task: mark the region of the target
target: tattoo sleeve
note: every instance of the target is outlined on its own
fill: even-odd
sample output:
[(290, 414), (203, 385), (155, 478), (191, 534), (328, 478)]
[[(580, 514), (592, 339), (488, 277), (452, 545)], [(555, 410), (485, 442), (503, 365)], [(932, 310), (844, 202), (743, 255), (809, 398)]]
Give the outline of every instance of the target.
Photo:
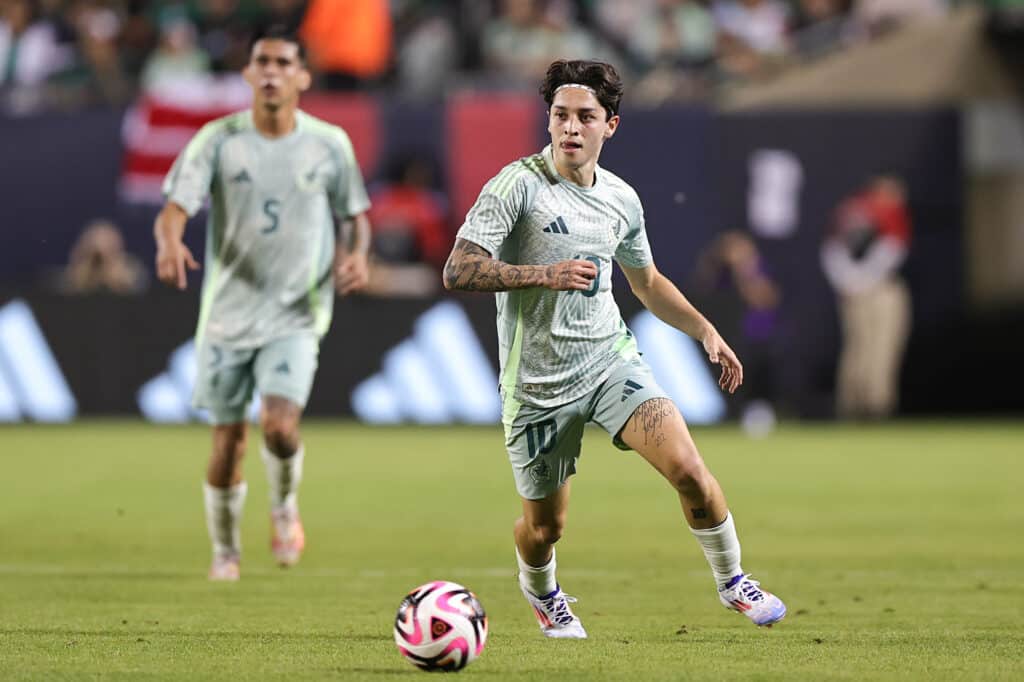
[(495, 292), (543, 286), (548, 279), (554, 266), (526, 265), (513, 265), (494, 258), (485, 249), (474, 243), (463, 239), (458, 239), (445, 266), (443, 276), (445, 287), (454, 290), (485, 292)]

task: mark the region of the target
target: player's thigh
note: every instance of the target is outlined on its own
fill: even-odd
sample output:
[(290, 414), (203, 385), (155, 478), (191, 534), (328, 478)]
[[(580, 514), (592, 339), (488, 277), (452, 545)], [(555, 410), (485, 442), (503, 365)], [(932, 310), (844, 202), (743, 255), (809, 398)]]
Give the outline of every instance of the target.
[(553, 408), (542, 408), (524, 405), (506, 422), (506, 447), (512, 468), (517, 490), (524, 500), (542, 500), (557, 492), (576, 470), (576, 461), (580, 454), (583, 429), (586, 420), (576, 402)]
[(193, 405), (197, 408), (206, 409), (209, 413), (211, 422), (216, 425), (236, 424), (244, 421), (246, 409), (252, 396), (254, 386), (253, 365), (254, 351), (233, 349), (201, 341), (197, 349), (197, 370), (196, 381), (193, 397)]
[(259, 349), (254, 360), (254, 372), (257, 390), (264, 399), (264, 408), (268, 397), (275, 396), (291, 403), (301, 411), (305, 406), (309, 396), (318, 364), (319, 342), (313, 334), (298, 334), (277, 339), (268, 343)]
[(690, 468), (700, 462), (695, 445), (684, 420), (675, 405), (656, 381), (649, 367), (640, 357), (621, 361), (602, 386), (595, 403), (592, 419), (610, 434), (616, 447), (625, 450), (635, 450), (666, 477), (677, 477), (681, 468)]

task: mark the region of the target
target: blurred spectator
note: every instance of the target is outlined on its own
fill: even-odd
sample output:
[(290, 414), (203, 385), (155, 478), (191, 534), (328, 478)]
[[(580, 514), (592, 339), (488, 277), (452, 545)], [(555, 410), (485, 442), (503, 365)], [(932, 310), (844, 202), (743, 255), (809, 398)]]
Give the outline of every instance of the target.
[(256, 7), (238, 0), (197, 0), (192, 16), (198, 32), (198, 45), (210, 58), (210, 69), (215, 73), (237, 73), (245, 66), (249, 59), (249, 46), (255, 30), (255, 24), (262, 14)]
[(371, 204), (369, 215), (373, 231), (372, 247), (374, 256), (369, 292), (379, 295), (428, 295), (439, 289), (440, 273), (454, 238), (448, 228), (447, 201), (434, 188), (437, 175), (432, 158), (418, 153), (396, 160), (389, 171), (387, 182), (372, 189), (370, 194)]
[(118, 41), (123, 21), (116, 11), (97, 2), (86, 0), (77, 0), (67, 10), (65, 18), (77, 39), (77, 59), (73, 65), (56, 76), (52, 80), (58, 91), (56, 96), (65, 106), (104, 103), (118, 105), (127, 102), (132, 95), (134, 88), (132, 79), (123, 67)]
[(727, 75), (740, 76), (755, 76), (772, 66), (774, 61), (784, 56), (788, 49), (787, 34), (789, 19), (789, 6), (779, 0), (715, 0), (712, 10), (719, 33), (719, 53), (721, 70)]
[(849, 15), (849, 0), (800, 0), (797, 7), (797, 13), (792, 39), (794, 50), (802, 56), (810, 58), (817, 57), (851, 42), (859, 37), (855, 23)]
[(597, 59), (607, 61), (618, 61), (607, 46), (593, 32), (576, 20), (575, 7), (570, 3), (553, 0), (501, 0), (498, 13), (484, 28), (482, 39), (482, 51), (486, 68), (507, 78), (502, 84), (517, 85), (534, 84), (542, 78), (549, 64), (556, 59)]
[(143, 90), (153, 92), (172, 90), (183, 82), (192, 81), (202, 78), (210, 73), (210, 60), (207, 54), (198, 46), (196, 29), (180, 6), (168, 6), (161, 11), (158, 22), (160, 34), (160, 41), (156, 49), (147, 59), (141, 75), (141, 85)]
[(646, 73), (635, 87), (636, 98), (652, 106), (674, 99), (690, 99), (704, 94), (706, 83), (703, 73), (715, 57), (716, 41), (716, 26), (710, 13), (701, 0), (658, 0), (657, 5), (652, 11), (635, 21), (629, 36), (629, 52)]
[(881, 36), (896, 28), (915, 21), (943, 16), (948, 8), (947, 0), (856, 0), (854, 14), (861, 25), (866, 28), (871, 37)]
[(774, 423), (775, 412), (785, 400), (782, 389), (785, 360), (783, 332), (780, 313), (781, 291), (772, 277), (753, 239), (741, 231), (726, 231), (719, 236), (701, 256), (698, 263), (696, 293), (716, 310), (716, 317), (744, 366), (744, 389), (738, 394), (743, 421), (755, 429)]
[(898, 272), (906, 257), (911, 237), (911, 227), (903, 179), (892, 173), (882, 173), (870, 180), (866, 188), (843, 201), (838, 208), (834, 227), (823, 244), (822, 259), (825, 275), (836, 291), (842, 332), (842, 344), (837, 377), (837, 413), (847, 418), (882, 418), (893, 414), (898, 402), (898, 385), (902, 358), (910, 327), (910, 299), (908, 290)]
[[(324, 84), (331, 89), (354, 89), (362, 82), (374, 80), (384, 75), (390, 65), (392, 53), (392, 25), (387, 0), (311, 0), (302, 23), (301, 34), (308, 47), (312, 64), (324, 77)], [(274, 0), (279, 3), (285, 0)]]
[(482, 38), (482, 49), (485, 65), (489, 70), (507, 75), (523, 83), (537, 81), (551, 62), (552, 46), (556, 39), (556, 33), (544, 22), (541, 0), (501, 0), (498, 15), (485, 26)]
[(146, 270), (136, 258), (125, 251), (121, 234), (117, 227), (109, 221), (98, 220), (87, 225), (72, 248), (68, 264), (59, 277), (58, 287), (61, 292), (69, 294), (85, 294), (102, 292), (118, 294), (135, 294), (143, 292), (149, 283)]
[(0, 89), (10, 91), (8, 105), (16, 111), (27, 111), (37, 108), (43, 103), (45, 95), (44, 84), (49, 77), (72, 64), (73, 52), (69, 47), (61, 44), (56, 27), (53, 22), (41, 18), (34, 3), (29, 0), (0, 0)]
[(442, 97), (460, 59), (459, 48), (460, 37), (456, 33), (455, 22), (445, 4), (429, 2), (410, 2), (403, 13), (397, 16), (395, 68), (399, 90), (405, 95), (418, 99), (434, 99)]
[(697, 0), (658, 0), (655, 10), (643, 16), (635, 24), (629, 35), (629, 50), (644, 66), (667, 65), (685, 67), (705, 66), (714, 57), (716, 38), (716, 28), (712, 16), (703, 3)]

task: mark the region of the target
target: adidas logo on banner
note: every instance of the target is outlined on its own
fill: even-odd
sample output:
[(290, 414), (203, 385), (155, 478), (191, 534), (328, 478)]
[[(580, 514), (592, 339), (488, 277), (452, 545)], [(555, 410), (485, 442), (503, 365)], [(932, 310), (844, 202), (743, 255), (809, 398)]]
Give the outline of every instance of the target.
[(26, 418), (40, 422), (65, 422), (73, 419), (77, 411), (77, 403), (55, 358), (30, 308), (24, 301), (14, 300), (0, 308), (0, 422), (14, 422)]
[(556, 220), (543, 229), (542, 231), (547, 233), (564, 234), (569, 234), (568, 229), (562, 217), (560, 215)]
[(694, 424), (711, 424), (722, 420), (726, 414), (726, 404), (708, 364), (701, 345), (686, 335), (661, 321), (648, 311), (642, 311), (633, 318), (630, 327), (635, 334), (639, 349), (652, 371), (657, 382), (675, 403), (687, 422)]
[[(196, 351), (194, 341), (190, 340), (173, 351), (169, 359), (167, 371), (150, 380), (140, 388), (136, 395), (137, 405), (144, 416), (151, 421), (163, 423), (180, 423), (194, 420), (207, 421), (206, 411), (192, 409), (191, 402), (197, 376)], [(258, 422), (260, 403), (259, 396), (255, 394), (247, 412), (251, 422)]]
[(408, 422), (435, 424), (453, 422), (488, 424), (498, 422), (501, 414), (500, 400), (496, 388), (498, 379), (463, 309), (453, 302), (442, 302), (429, 309), (415, 321), (413, 335), (384, 354), (381, 371), (365, 380), (352, 391), (351, 400), (353, 411), (363, 421), (380, 424)]
[(638, 390), (643, 388), (643, 386), (637, 383), (632, 380), (627, 380), (624, 385), (622, 395), (620, 402), (624, 402), (626, 399), (632, 395)]

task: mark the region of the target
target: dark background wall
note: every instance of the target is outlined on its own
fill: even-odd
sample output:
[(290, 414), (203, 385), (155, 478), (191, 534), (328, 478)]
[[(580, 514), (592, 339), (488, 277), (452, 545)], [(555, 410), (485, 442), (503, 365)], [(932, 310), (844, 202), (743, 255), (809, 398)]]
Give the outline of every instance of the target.
[[(805, 416), (828, 416), (839, 336), (833, 296), (822, 274), (817, 251), (836, 204), (879, 168), (895, 169), (907, 176), (915, 235), (905, 271), (914, 302), (914, 326), (904, 373), (904, 412), (1020, 408), (1022, 400), (1003, 388), (971, 400), (955, 388), (958, 381), (977, 394), (979, 379), (950, 353), (950, 339), (977, 346), (977, 338), (994, 338), (985, 352), (1013, 351), (1002, 330), (1009, 329), (1020, 339), (1020, 324), (977, 315), (965, 308), (963, 275), (964, 185), (959, 114), (943, 110), (720, 114), (704, 109), (667, 109), (655, 111), (624, 111), (621, 128), (602, 154), (602, 164), (635, 186), (644, 203), (649, 234), (659, 268), (687, 290), (697, 258), (717, 234), (726, 229), (751, 230), (783, 292), (784, 373), (793, 413)], [(37, 297), (44, 271), (62, 265), (79, 230), (90, 218), (111, 217), (122, 227), (128, 248), (149, 265), (153, 255), (151, 226), (157, 207), (123, 202), (116, 193), (122, 158), (120, 131), (123, 111), (101, 112), (0, 121), (0, 226), (0, 283), (10, 296), (30, 294), (41, 308), (43, 327), (62, 337), (75, 324), (88, 324), (90, 309), (109, 317), (115, 301), (124, 319), (154, 319), (156, 328), (133, 328), (108, 345), (93, 337), (88, 348), (60, 339), (61, 362), (83, 366), (68, 372), (87, 384), (86, 374), (105, 364), (96, 358), (153, 346), (153, 363), (166, 363), (167, 349), (156, 350), (164, 337), (190, 335), (196, 312), (195, 301), (158, 292), (139, 300), (98, 300), (64, 308), (59, 297)], [(410, 150), (435, 156), (454, 211), (453, 232), (484, 180), (513, 158), (537, 150), (545, 141), (543, 111), (530, 99), (501, 99), (501, 120), (486, 127), (495, 103), (477, 97), (440, 108), (385, 100), (361, 103), (361, 120), (378, 122), (349, 127), (358, 148), (373, 150), (359, 160), (370, 183), (382, 173), (390, 159)], [(795, 227), (782, 237), (759, 236), (749, 210), (753, 157), (763, 150), (786, 153), (800, 168)], [(81, 404), (85, 412), (119, 412), (131, 402), (123, 396), (97, 395)], [(405, 306), (425, 307), (427, 303), (405, 302), (387, 306), (398, 318), (393, 324), (374, 318), (381, 335), (397, 334)], [(344, 123), (347, 114), (344, 102), (318, 101), (316, 113)], [(186, 240), (198, 255), (203, 250), (203, 218), (191, 222)], [(358, 298), (342, 305), (354, 315), (375, 304)], [(156, 307), (164, 312), (156, 318), (138, 312)], [(388, 339), (374, 339), (370, 346), (385, 347)]]

